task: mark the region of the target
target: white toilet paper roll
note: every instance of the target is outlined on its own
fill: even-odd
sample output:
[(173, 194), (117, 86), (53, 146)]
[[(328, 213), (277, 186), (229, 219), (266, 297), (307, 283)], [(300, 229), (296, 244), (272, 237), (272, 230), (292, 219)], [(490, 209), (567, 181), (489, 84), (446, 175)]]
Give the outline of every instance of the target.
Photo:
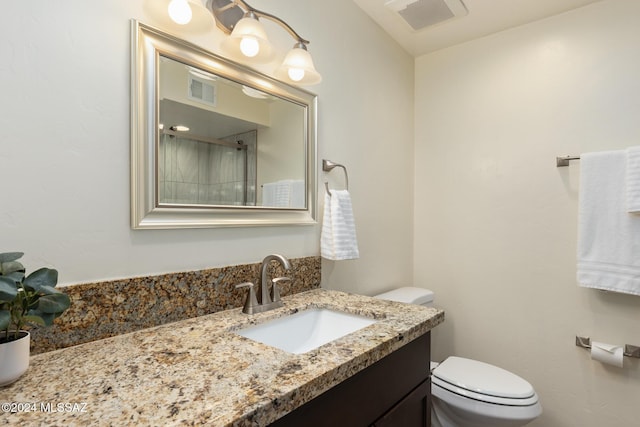
[(623, 346), (604, 343), (596, 342), (591, 342), (591, 358), (605, 364), (616, 366), (622, 368), (623, 366), (624, 353)]

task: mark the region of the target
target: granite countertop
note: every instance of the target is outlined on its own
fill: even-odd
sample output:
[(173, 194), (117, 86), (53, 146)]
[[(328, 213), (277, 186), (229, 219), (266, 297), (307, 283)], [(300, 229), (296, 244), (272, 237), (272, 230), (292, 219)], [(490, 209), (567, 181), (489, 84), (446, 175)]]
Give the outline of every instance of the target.
[[(283, 298), (285, 307), (254, 315), (243, 314), (240, 309), (229, 310), (33, 356), (27, 373), (14, 384), (0, 389), (0, 400), (4, 411), (0, 424), (21, 425), (165, 425), (262, 426), (267, 425), (430, 330), (444, 320), (444, 313), (438, 309), (404, 304), (334, 291), (316, 289)], [(304, 354), (291, 354), (237, 335), (232, 331), (311, 307), (331, 308), (378, 319), (376, 323)], [(6, 409), (19, 410), (12, 413)]]

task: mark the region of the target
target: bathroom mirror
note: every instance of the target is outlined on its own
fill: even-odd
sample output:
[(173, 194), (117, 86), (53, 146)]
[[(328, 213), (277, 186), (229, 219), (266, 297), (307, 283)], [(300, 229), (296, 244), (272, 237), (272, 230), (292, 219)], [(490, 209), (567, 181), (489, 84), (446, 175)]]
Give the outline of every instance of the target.
[(133, 229), (156, 228), (193, 228), (235, 226), (313, 224), (316, 220), (316, 95), (279, 81), (134, 20), (132, 24), (131, 189), (131, 220)]

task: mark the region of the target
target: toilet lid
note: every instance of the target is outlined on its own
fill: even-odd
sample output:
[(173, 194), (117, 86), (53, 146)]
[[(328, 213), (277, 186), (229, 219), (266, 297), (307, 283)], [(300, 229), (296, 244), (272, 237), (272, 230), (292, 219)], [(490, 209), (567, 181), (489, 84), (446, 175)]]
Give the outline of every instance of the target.
[(375, 296), (375, 298), (380, 299), (393, 301), (413, 304), (420, 305), (433, 302), (434, 298), (434, 294), (431, 290), (422, 288), (412, 287), (401, 287)]
[(443, 362), (432, 372), (434, 383), (456, 392), (452, 387), (472, 392), (475, 397), (482, 396), (511, 399), (524, 399), (528, 401), (535, 396), (535, 392), (530, 383), (514, 374), (498, 367), (479, 361), (459, 357), (451, 356)]

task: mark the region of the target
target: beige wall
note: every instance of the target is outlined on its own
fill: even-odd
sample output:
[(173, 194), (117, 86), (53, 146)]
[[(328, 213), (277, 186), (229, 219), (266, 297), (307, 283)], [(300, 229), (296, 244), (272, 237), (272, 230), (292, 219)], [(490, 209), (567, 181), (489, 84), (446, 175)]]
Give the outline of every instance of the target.
[[(0, 208), (1, 251), (24, 250), (26, 266), (54, 266), (60, 270), (60, 283), (67, 284), (260, 261), (266, 255), (275, 251), (293, 258), (319, 254), (320, 226), (185, 230), (131, 230), (129, 223), (129, 90), (130, 18), (154, 25), (153, 19), (145, 13), (142, 0), (87, 1), (83, 0), (43, 1), (19, 1), (4, 3), (0, 29), (0, 82), (1, 104), (0, 180), (3, 184)], [(318, 164), (323, 157), (348, 165), (363, 259), (338, 265), (326, 264), (325, 285), (332, 288), (343, 282), (356, 289), (380, 286), (394, 276), (411, 278), (413, 95), (413, 61), (351, 1), (256, 0), (252, 5), (282, 17), (311, 42), (309, 49), (324, 81), (309, 89), (319, 94)], [(209, 33), (185, 38), (217, 53), (222, 32), (213, 28)], [(284, 54), (294, 43), (283, 29), (267, 24), (268, 32)], [(331, 174), (332, 186), (344, 185), (339, 171)], [(323, 173), (319, 173), (319, 194), (323, 196)]]
[(636, 425), (640, 392), (640, 360), (628, 360), (625, 369), (604, 366), (589, 359), (589, 353), (573, 345), (576, 333), (607, 342), (640, 344), (640, 298), (578, 288), (575, 278), (579, 161), (566, 168), (555, 168), (555, 156), (602, 150), (619, 149), (640, 143), (640, 24), (640, 3), (636, 0), (610, 0), (418, 58), (416, 64), (415, 283), (435, 290), (437, 303), (446, 310), (447, 321), (436, 332), (433, 347), (437, 359), (453, 354), (475, 358), (502, 366), (527, 378), (539, 392), (545, 414), (532, 425), (580, 427)]

